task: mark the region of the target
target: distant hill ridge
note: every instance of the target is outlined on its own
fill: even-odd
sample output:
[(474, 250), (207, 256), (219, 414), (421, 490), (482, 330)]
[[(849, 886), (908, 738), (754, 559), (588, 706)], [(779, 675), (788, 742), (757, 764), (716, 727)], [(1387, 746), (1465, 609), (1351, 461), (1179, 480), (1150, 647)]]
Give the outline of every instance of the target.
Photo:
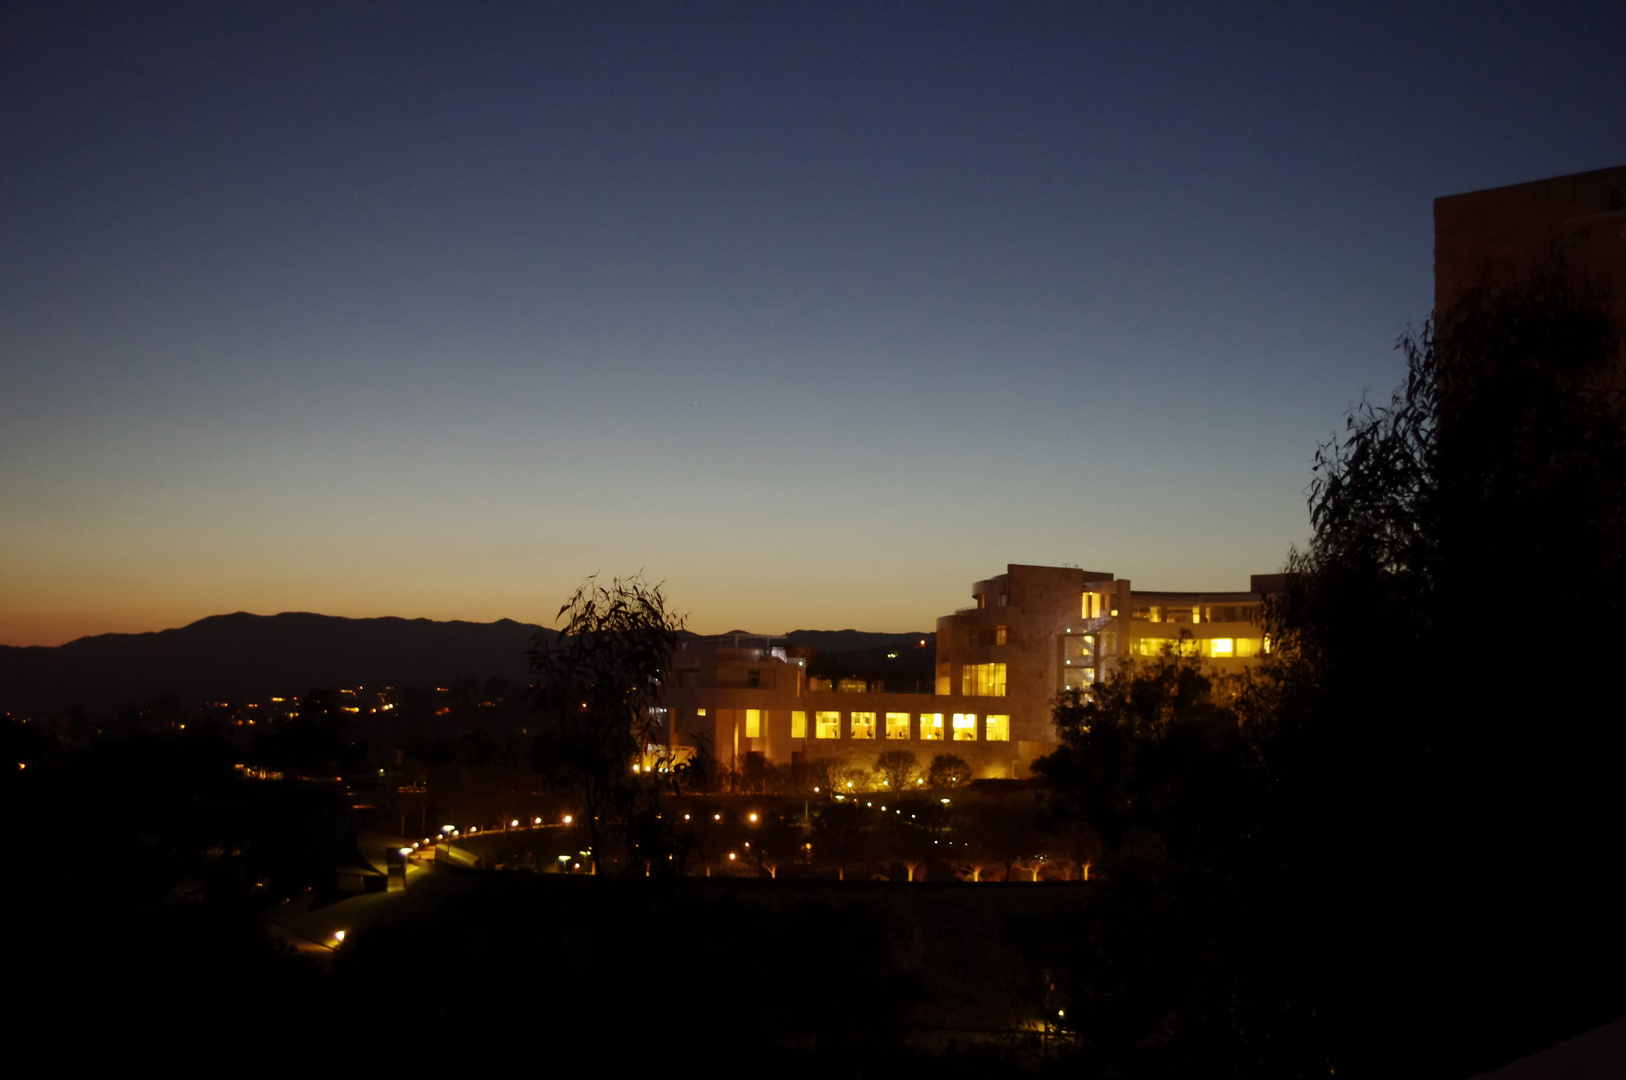
[(242, 612), (203, 618), (184, 627), (148, 633), (95, 635), (54, 647), (0, 647), (0, 708), (22, 712), (77, 707), (96, 717), (174, 693), (186, 704), (217, 698), (228, 700), (268, 694), (301, 694), (313, 687), (353, 684), (424, 685), (461, 677), (487, 678), (494, 675), (523, 683), (528, 673), (525, 653), (539, 630), (551, 636), (554, 631), (506, 619), (491, 623), (386, 617), (357, 619), (300, 612), (264, 616)]
[[(183, 705), (277, 694), (302, 694), (311, 688), (347, 685), (432, 685), (458, 678), (496, 676), (523, 683), (529, 676), (526, 652), (539, 632), (552, 637), (557, 631), (508, 619), (485, 623), (391, 617), (353, 618), (298, 612), (264, 615), (240, 612), (203, 618), (184, 627), (144, 633), (113, 633), (84, 637), (56, 647), (0, 646), (0, 709), (28, 713), (77, 707), (95, 719), (175, 693)], [(884, 634), (850, 630), (793, 632), (781, 636), (790, 646), (809, 646), (831, 654), (875, 653), (934, 639), (932, 634)]]

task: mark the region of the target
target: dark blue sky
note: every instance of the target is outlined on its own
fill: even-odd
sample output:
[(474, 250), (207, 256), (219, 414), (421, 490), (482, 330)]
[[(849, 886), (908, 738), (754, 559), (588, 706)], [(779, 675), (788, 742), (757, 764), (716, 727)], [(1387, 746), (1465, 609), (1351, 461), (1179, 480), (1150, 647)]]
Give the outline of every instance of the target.
[(924, 628), (1007, 562), (1077, 563), (1157, 587), (1241, 588), (1306, 535), (1304, 493), (1312, 451), (1363, 393), (1386, 396), (1403, 371), (1393, 341), (1431, 306), (1433, 197), (1626, 162), (1626, 5), (1370, 4), (1327, 15), (1304, 5), (871, 4), (5, 5), (0, 31), (0, 642), (51, 643), (92, 631), (154, 629), (229, 609), (545, 620), (585, 573), (645, 571), (704, 629)]

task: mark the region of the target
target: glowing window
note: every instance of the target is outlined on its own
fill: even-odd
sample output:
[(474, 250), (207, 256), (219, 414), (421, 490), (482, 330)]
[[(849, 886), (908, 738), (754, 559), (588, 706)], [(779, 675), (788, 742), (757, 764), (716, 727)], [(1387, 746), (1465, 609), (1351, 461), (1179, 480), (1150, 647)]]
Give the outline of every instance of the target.
[(935, 682), (935, 692), (939, 695), (948, 695), (952, 693), (951, 682), (951, 665), (947, 662), (938, 664)]
[(1009, 716), (998, 714), (988, 714), (985, 719), (986, 741), (1010, 741)]
[(745, 736), (749, 738), (761, 738), (761, 711), (756, 709), (747, 709), (745, 719)]
[(1211, 655), (1217, 657), (1229, 657), (1235, 655), (1235, 643), (1233, 639), (1227, 638), (1211, 638), (1210, 647)]
[(840, 713), (836, 711), (815, 711), (815, 737), (821, 739), (840, 739)]
[(953, 736), (954, 741), (976, 741), (976, 713), (955, 713), (952, 720)]
[(995, 628), (994, 644), (1002, 646), (1007, 644), (1008, 640), (1008, 627), (1001, 625)]
[(702, 717), (707, 715), (707, 710), (704, 708), (698, 708), (697, 711), (697, 715)]
[(791, 719), (791, 738), (807, 738), (807, 713), (803, 711), (793, 711)]
[(885, 716), (885, 738), (890, 739), (908, 739), (910, 735), (910, 714), (906, 712), (887, 712)]
[(920, 731), (920, 740), (942, 740), (944, 736), (943, 713), (924, 713), (919, 715)]
[(962, 670), (962, 694), (966, 696), (1006, 696), (1006, 679), (1007, 665), (1003, 663), (965, 664)]
[(876, 712), (858, 712), (854, 711), (851, 715), (851, 737), (855, 739), (874, 739), (876, 730)]

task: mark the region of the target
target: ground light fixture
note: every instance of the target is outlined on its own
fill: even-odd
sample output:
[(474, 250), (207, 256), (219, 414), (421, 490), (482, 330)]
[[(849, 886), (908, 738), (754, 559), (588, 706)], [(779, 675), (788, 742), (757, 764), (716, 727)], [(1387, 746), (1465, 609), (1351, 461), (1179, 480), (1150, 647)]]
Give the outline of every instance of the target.
[(563, 817), (563, 824), (568, 825), (573, 824), (573, 816), (569, 814), (565, 814)]
[(335, 946), (342, 944), (346, 936), (346, 931), (341, 929), (334, 932), (333, 937), (335, 942)]
[(400, 855), (404, 857), (409, 856), (414, 852), (414, 848), (410, 847), (402, 847), (398, 849)]

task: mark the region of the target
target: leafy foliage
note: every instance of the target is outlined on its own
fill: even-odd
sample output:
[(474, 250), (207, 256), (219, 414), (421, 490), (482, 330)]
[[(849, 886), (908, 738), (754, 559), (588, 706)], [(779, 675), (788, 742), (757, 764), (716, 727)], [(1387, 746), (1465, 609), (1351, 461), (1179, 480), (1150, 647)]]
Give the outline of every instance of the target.
[(926, 775), (928, 786), (934, 789), (961, 787), (970, 783), (974, 772), (965, 761), (957, 756), (949, 754), (939, 754), (934, 756)]
[(877, 760), (875, 771), (885, 783), (885, 787), (890, 791), (901, 792), (907, 791), (914, 783), (918, 770), (918, 757), (910, 751), (893, 750), (882, 753)]
[(1098, 832), (1104, 849), (1089, 941), (1070, 971), (1082, 1030), (1104, 1072), (1131, 1075), (1471, 1075), (1621, 1014), (1626, 1000), (1614, 974), (1626, 959), (1607, 858), (1626, 841), (1626, 790), (1617, 777), (1626, 742), (1615, 680), (1584, 659), (1610, 647), (1626, 607), (1626, 382), (1617, 341), (1598, 306), (1550, 280), (1509, 293), (1480, 293), (1402, 342), (1407, 379), (1385, 407), (1362, 405), (1317, 453), (1309, 496), (1312, 542), (1289, 555), (1287, 589), (1265, 605), (1272, 655), (1254, 677), (1229, 686), (1174, 655), (1126, 670), (1090, 695), (1064, 695), (1055, 713), (1063, 748), (1042, 761), (1054, 824), (1078, 822)]
[(662, 790), (676, 790), (685, 776), (667, 746), (659, 700), (662, 684), (683, 620), (667, 612), (661, 588), (635, 577), (602, 585), (590, 578), (560, 607), (561, 633), (551, 640), (538, 636), (530, 652), (536, 705), (542, 724), (533, 748), (532, 765), (551, 782), (576, 788), (583, 799), (595, 870), (603, 864), (605, 840), (615, 836), (627, 842), (628, 865), (641, 871), (674, 863), (659, 809)]
[[(1604, 942), (1619, 939), (1597, 898), (1606, 887), (1596, 853), (1620, 846), (1626, 811), (1614, 765), (1626, 750), (1614, 688), (1576, 668), (1579, 647), (1611, 641), (1626, 606), (1626, 427), (1620, 407), (1620, 352), (1602, 310), (1561, 284), (1543, 279), (1513, 293), (1475, 293), (1441, 322), (1401, 341), (1409, 376), (1388, 409), (1357, 412), (1344, 440), (1321, 448), (1311, 490), (1312, 544), (1290, 559), (1291, 586), (1266, 612), (1278, 648), (1271, 736), (1263, 745), (1275, 802), (1262, 825), (1283, 876), (1277, 895), (1303, 964), (1299, 978), (1345, 1026), (1340, 1052), (1349, 1066), (1401, 1053), (1404, 1041), (1426, 1041), (1435, 1060), (1411, 1054), (1421, 1068), (1468, 1073), (1571, 1032), (1577, 1015), (1616, 1015), (1626, 1000), (1603, 989)], [(1382, 861), (1382, 876), (1350, 874), (1352, 852), (1370, 852)], [(1377, 992), (1382, 965), (1413, 967), (1402, 985)], [(1555, 956), (1599, 956), (1560, 974)], [(1409, 903), (1399, 905), (1390, 881), (1406, 881)], [(1438, 1000), (1459, 1003), (1442, 1015)]]

